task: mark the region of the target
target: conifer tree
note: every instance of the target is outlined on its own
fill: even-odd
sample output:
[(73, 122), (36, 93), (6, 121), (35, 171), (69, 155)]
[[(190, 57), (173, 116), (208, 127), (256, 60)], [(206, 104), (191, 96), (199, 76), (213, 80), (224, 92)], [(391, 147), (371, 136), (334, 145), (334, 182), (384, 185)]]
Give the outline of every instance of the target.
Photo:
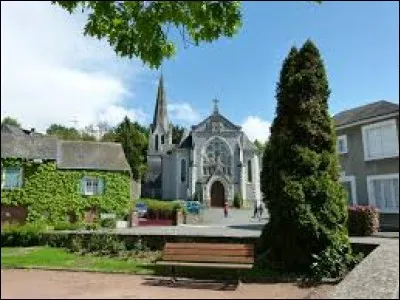
[(339, 276), (354, 262), (346, 228), (347, 214), (347, 204), (344, 190), (339, 182), (338, 159), (336, 151), (336, 136), (333, 121), (328, 112), (328, 100), (330, 92), (324, 65), (317, 47), (309, 39), (300, 50), (292, 48), (283, 64), (276, 92), (277, 103), (276, 116), (271, 127), (270, 141), (264, 152), (261, 182), (264, 200), (269, 211), (270, 221), (264, 228), (260, 240), (259, 248), (261, 261), (269, 266), (292, 272), (305, 272), (312, 271), (313, 275), (320, 277), (327, 276)]

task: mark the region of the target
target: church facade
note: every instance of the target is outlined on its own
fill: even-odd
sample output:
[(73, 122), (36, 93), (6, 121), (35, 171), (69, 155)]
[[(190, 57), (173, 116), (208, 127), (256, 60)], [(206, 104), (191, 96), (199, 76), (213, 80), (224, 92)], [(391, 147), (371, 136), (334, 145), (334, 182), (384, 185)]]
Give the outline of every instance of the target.
[(244, 206), (252, 206), (252, 203), (261, 201), (260, 182), (260, 164), (261, 160), (254, 145), (242, 130), (240, 126), (235, 125), (220, 113), (216, 99), (212, 114), (198, 124), (193, 126), (183, 134), (181, 141), (177, 144), (172, 144), (172, 126), (169, 122), (166, 97), (162, 74), (159, 83), (153, 121), (149, 137), (149, 145), (147, 157), (148, 167), (148, 173), (142, 187), (142, 196), (147, 197), (165, 199), (172, 199), (197, 200), (209, 207), (222, 207), (225, 201), (232, 205), (235, 194), (240, 194), (244, 200)]

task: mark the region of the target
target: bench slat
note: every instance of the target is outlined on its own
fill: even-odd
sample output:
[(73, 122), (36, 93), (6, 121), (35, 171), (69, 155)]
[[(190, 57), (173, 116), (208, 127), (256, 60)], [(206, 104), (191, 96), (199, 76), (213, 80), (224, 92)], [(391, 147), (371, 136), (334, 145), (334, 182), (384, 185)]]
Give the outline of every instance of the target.
[(203, 255), (172, 255), (166, 254), (163, 256), (163, 260), (168, 261), (176, 261), (197, 262), (222, 262), (243, 263), (253, 263), (254, 261), (253, 257), (251, 256), (231, 256)]
[(166, 243), (165, 248), (166, 249), (194, 249), (213, 249), (218, 250), (216, 249), (226, 250), (230, 249), (231, 250), (238, 250), (242, 249), (254, 250), (254, 246), (250, 244), (225, 244), (205, 243)]
[(157, 261), (156, 263), (157, 265), (172, 266), (184, 266), (203, 267), (218, 268), (237, 269), (252, 269), (252, 264), (233, 264), (213, 263), (204, 263), (186, 262), (166, 261)]
[(249, 249), (199, 249), (193, 248), (189, 249), (179, 248), (172, 248), (174, 249), (168, 248), (170, 249), (165, 249), (163, 253), (165, 255), (197, 255), (195, 254), (202, 255), (207, 255), (228, 256), (253, 256), (253, 250)]

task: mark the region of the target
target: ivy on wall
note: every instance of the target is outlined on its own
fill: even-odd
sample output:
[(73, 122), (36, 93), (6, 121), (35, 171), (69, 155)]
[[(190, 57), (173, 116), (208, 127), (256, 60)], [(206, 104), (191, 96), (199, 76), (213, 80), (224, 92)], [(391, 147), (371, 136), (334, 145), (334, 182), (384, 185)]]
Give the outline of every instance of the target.
[[(129, 173), (125, 172), (98, 171), (78, 170), (57, 170), (55, 161), (49, 161), (39, 164), (24, 160), (18, 159), (2, 159), (1, 164), (2, 168), (19, 166), (23, 166), (23, 187), (20, 189), (15, 189), (11, 190), (3, 189), (1, 195), (1, 203), (5, 205), (24, 206), (28, 208), (28, 222), (43, 220), (50, 224), (65, 220), (69, 214), (73, 214), (82, 220), (86, 211), (91, 208), (95, 208), (98, 212), (111, 213), (115, 213), (118, 217), (122, 217), (128, 213), (132, 207), (132, 202), (130, 196), (130, 178)], [(81, 194), (80, 184), (81, 180), (85, 176), (92, 176), (103, 178), (105, 186), (103, 195), (86, 196)]]

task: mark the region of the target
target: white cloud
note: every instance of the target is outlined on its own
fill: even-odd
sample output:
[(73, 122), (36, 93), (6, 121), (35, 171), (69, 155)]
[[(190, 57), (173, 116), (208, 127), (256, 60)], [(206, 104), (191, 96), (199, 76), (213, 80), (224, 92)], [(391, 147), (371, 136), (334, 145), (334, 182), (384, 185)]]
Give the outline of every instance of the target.
[(193, 109), (191, 105), (187, 103), (170, 103), (172, 104), (168, 104), (168, 113), (172, 120), (187, 125), (192, 125), (198, 121), (200, 117), (199, 113), (194, 109)]
[(104, 119), (114, 126), (126, 115), (135, 120), (143, 121), (148, 117), (139, 109), (128, 109), (124, 103), (128, 98), (132, 103), (135, 93), (132, 87), (146, 71), (139, 61), (118, 58), (106, 42), (83, 36), (83, 25), (86, 19), (84, 15), (71, 15), (49, 2), (1, 2), (1, 112), (1, 117), (10, 116), (16, 118), (25, 127), (34, 127), (41, 131), (45, 130), (52, 122), (70, 126), (73, 119), (78, 120), (78, 128)]
[(269, 137), (270, 133), (270, 129), (271, 123), (260, 118), (256, 116), (248, 116), (244, 121), (241, 126), (242, 126), (242, 130), (246, 133), (250, 140), (253, 141), (256, 139), (262, 142), (265, 142)]

